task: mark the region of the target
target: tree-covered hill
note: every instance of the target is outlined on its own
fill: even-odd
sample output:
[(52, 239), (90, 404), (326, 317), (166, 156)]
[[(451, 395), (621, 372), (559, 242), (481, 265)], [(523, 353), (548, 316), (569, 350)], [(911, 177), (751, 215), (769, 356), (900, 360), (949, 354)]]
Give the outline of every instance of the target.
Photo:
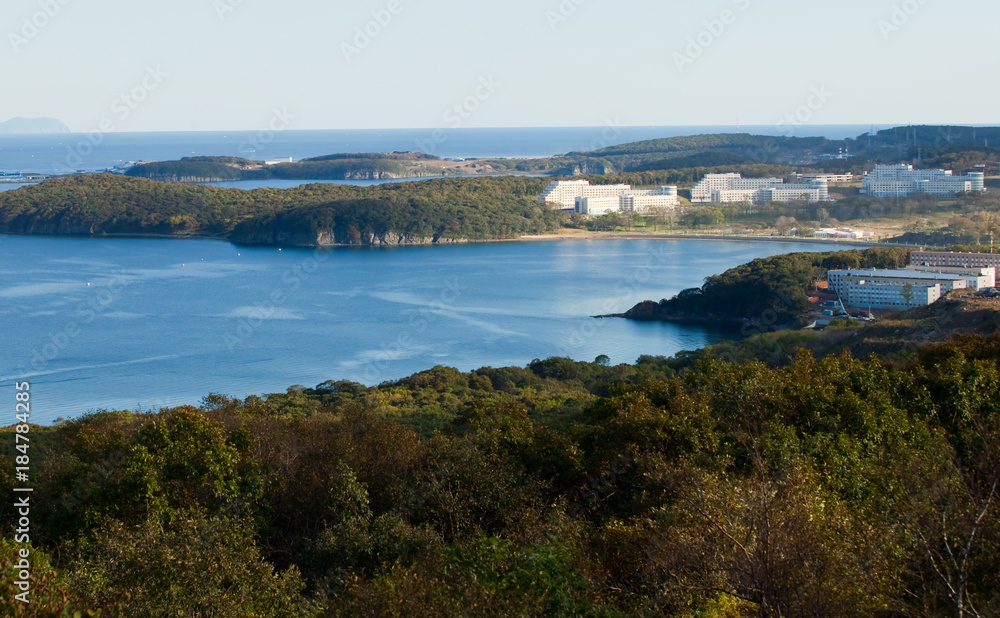
[(438, 161), (438, 157), (409, 153), (392, 154), (338, 154), (269, 165), (262, 162), (236, 157), (188, 157), (175, 161), (145, 163), (134, 166), (126, 172), (127, 176), (172, 182), (193, 182), (282, 179), (318, 180), (399, 178), (438, 175), (437, 171), (421, 168), (419, 162)]
[[(138, 165), (127, 173), (132, 176), (169, 181), (207, 181), (289, 179), (401, 178), (455, 174), (547, 174), (555, 176), (604, 175), (664, 171), (681, 172), (685, 170), (728, 171), (734, 166), (751, 175), (766, 173), (766, 166), (794, 171), (852, 172), (860, 175), (876, 163), (913, 163), (919, 167), (941, 166), (963, 170), (978, 164), (997, 161), (996, 147), (1000, 142), (1000, 128), (980, 128), (937, 126), (895, 128), (844, 140), (832, 140), (820, 137), (769, 136), (740, 133), (672, 137), (623, 144), (600, 149), (532, 159), (484, 159), (469, 163), (443, 162), (437, 157), (418, 153), (336, 154), (274, 165), (231, 157), (192, 157), (174, 161)], [(837, 155), (842, 151), (849, 152), (853, 158), (833, 161), (823, 157)]]
[(644, 301), (621, 316), (630, 319), (644, 321), (724, 321), (749, 322), (760, 321), (765, 315), (771, 318), (771, 324), (787, 324), (799, 317), (809, 308), (808, 291), (815, 289), (816, 283), (825, 279), (827, 270), (851, 268), (897, 268), (907, 264), (910, 250), (899, 248), (875, 248), (859, 251), (788, 254), (759, 259), (707, 278), (703, 287), (684, 290), (672, 299), (665, 299), (658, 302)]
[(536, 178), (487, 178), (447, 179), (364, 187), (317, 183), (293, 189), (262, 189), (247, 191), (178, 183), (169, 183), (104, 174), (62, 178), (0, 194), (0, 233), (82, 235), (128, 234), (199, 235), (227, 238), (241, 243), (289, 245), (415, 243), (512, 238), (558, 228), (561, 214), (541, 206), (536, 199), (547, 182)]
[(0, 611), (6, 616), (48, 616), (101, 611), (103, 615), (281, 616), (917, 616), (995, 615), (1000, 602), (1000, 337), (968, 336), (916, 350), (893, 360), (800, 354), (778, 367), (706, 357), (677, 373), (665, 359), (642, 357), (636, 364), (612, 367), (557, 358), (532, 362), (527, 368), (486, 368), (467, 373), (442, 367), (374, 387), (336, 381), (247, 400), (209, 394), (201, 405), (149, 413), (99, 412), (56, 427), (0, 430), (0, 490), (13, 497), (16, 432), (30, 436), (32, 604), (14, 602), (17, 555), (14, 500), (0, 502)]
[[(794, 137), (741, 134), (713, 134), (667, 138), (618, 145), (594, 151), (568, 153), (560, 169), (592, 174), (680, 170), (697, 167), (772, 165), (795, 166), (801, 170), (810, 169), (842, 173), (849, 170), (859, 175), (876, 163), (912, 163), (919, 167), (942, 166), (963, 169), (972, 165), (997, 160), (994, 150), (1000, 143), (1000, 128), (979, 128), (944, 126), (919, 126), (894, 128), (843, 140), (832, 140), (820, 137)], [(854, 158), (842, 160), (823, 160), (821, 155), (837, 155), (843, 150)]]

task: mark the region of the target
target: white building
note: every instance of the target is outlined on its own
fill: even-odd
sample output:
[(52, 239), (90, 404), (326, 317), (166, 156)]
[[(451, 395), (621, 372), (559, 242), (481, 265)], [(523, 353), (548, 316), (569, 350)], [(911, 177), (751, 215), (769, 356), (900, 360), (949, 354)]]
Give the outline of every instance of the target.
[(796, 178), (801, 182), (808, 182), (816, 180), (825, 180), (829, 184), (845, 184), (855, 182), (856, 179), (852, 173), (848, 173), (844, 174), (795, 174)]
[(610, 185), (592, 185), (587, 181), (553, 181), (538, 200), (556, 205), (564, 209), (572, 209), (579, 214), (599, 215), (611, 212), (647, 212), (657, 209), (679, 207), (678, 190), (676, 186), (666, 186), (653, 190), (637, 190), (626, 184)]
[(984, 253), (967, 253), (920, 251), (913, 251), (910, 257), (911, 265), (922, 266), (952, 267), (963, 268), (1000, 268), (1000, 254)]
[(898, 165), (878, 165), (872, 172), (865, 175), (861, 192), (872, 197), (905, 197), (919, 193), (942, 196), (949, 196), (969, 192), (985, 192), (985, 173), (976, 171), (966, 176), (954, 176), (951, 170), (914, 170), (912, 165), (900, 164)]
[(980, 291), (991, 288), (996, 287), (996, 268), (967, 268), (917, 265), (910, 265), (905, 269), (913, 271), (925, 273), (931, 273), (948, 274), (965, 278), (967, 282), (968, 287)]
[(589, 181), (583, 180), (576, 181), (553, 181), (538, 199), (543, 202), (560, 205), (564, 209), (575, 209), (577, 198), (587, 198), (620, 197), (624, 191), (630, 190), (632, 186), (623, 184), (613, 185), (591, 185)]
[(842, 270), (828, 272), (829, 287), (839, 295), (844, 304), (850, 307), (893, 310), (903, 310), (932, 304), (950, 291), (969, 288), (967, 279), (961, 275), (942, 273), (919, 272), (910, 270)]
[(619, 196), (614, 197), (580, 197), (576, 198), (575, 207), (575, 212), (580, 214), (589, 215), (602, 215), (621, 211), (622, 198)]
[(664, 186), (654, 190), (634, 190), (630, 189), (624, 192), (621, 197), (621, 210), (625, 211), (642, 213), (663, 208), (674, 208), (679, 206), (678, 188), (674, 186)]
[(807, 184), (787, 184), (780, 178), (744, 178), (738, 173), (728, 173), (726, 174), (707, 174), (692, 190), (692, 203), (709, 203), (760, 202), (805, 200), (811, 202), (826, 201), (830, 200), (827, 180), (812, 180)]
[(814, 237), (819, 238), (851, 240), (861, 240), (867, 238), (872, 238), (875, 234), (868, 232), (841, 227), (843, 228), (820, 228), (814, 233)]

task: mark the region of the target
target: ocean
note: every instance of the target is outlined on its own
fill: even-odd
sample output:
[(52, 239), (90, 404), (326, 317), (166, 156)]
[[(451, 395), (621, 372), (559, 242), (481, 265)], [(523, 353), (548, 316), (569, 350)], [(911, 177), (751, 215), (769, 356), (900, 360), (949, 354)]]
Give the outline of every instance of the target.
[(31, 380), (33, 419), (42, 424), (100, 409), (147, 409), (196, 403), (212, 392), (242, 397), (343, 378), (372, 385), (443, 365), (469, 370), (485, 366), (525, 366), (534, 359), (563, 356), (589, 361), (604, 353), (615, 363), (633, 363), (642, 354), (670, 356), (682, 350), (693, 350), (739, 334), (718, 328), (591, 318), (595, 315), (620, 312), (645, 299), (658, 300), (702, 283), (704, 278), (759, 257), (797, 251), (826, 251), (837, 246), (688, 240), (511, 242), (459, 246), (316, 250), (247, 249), (212, 240), (104, 239), (0, 236), (0, 319), (4, 354), (0, 355), (0, 395), (12, 391), (14, 380)]
[[(544, 157), (650, 139), (737, 131), (737, 126), (696, 126), (618, 127), (612, 123), (605, 127), (468, 129), (445, 130), (439, 137), (428, 129), (304, 131), (282, 131), (186, 132), (32, 135), (0, 136), (0, 172), (60, 174), (108, 169), (136, 161), (166, 161), (191, 156), (239, 156), (257, 160), (274, 159), (299, 159), (337, 153), (419, 151), (447, 158), (497, 158)], [(798, 128), (797, 137), (822, 136), (834, 139), (857, 137), (871, 128), (859, 125), (818, 125)], [(764, 135), (781, 135), (780, 129), (773, 126), (740, 126), (741, 132)]]

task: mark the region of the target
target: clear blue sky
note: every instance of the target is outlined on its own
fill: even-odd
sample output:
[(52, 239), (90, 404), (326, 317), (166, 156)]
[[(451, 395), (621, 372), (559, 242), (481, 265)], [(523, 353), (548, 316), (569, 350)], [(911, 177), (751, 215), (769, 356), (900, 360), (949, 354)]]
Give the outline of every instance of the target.
[[(359, 2), (320, 0), (173, 0), (164, 3), (127, 0), (6, 0), (0, 25), (6, 96), (0, 98), (0, 121), (14, 116), (52, 116), (78, 131), (94, 129), (104, 119), (117, 131), (258, 129), (272, 122), (275, 107), (293, 115), (289, 129), (428, 128), (462, 125), (466, 127), (599, 126), (614, 118), (623, 125), (658, 125), (775, 124), (791, 112), (813, 124), (998, 123), (997, 34), (1000, 6), (995, 0), (839, 0), (715, 0), (698, 3), (656, 0), (509, 0), (367, 0)], [(379, 33), (362, 50), (356, 27)], [(119, 99), (137, 87), (142, 103)], [(689, 46), (689, 38), (710, 43), (704, 50)], [(44, 25), (36, 31), (24, 28), (25, 18)], [(373, 24), (373, 10), (388, 24)], [(165, 77), (146, 76), (158, 67)]]

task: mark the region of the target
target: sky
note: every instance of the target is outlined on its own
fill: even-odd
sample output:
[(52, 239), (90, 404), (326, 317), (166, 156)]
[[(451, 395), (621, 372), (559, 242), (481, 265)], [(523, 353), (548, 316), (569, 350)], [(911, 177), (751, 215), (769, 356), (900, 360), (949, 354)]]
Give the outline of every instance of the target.
[(995, 29), (1000, 20), (997, 0), (842, 0), (835, 3), (810, 0), (715, 0), (695, 3), (665, 0), (369, 0), (350, 2), (319, 0), (173, 0), (164, 3), (125, 0), (5, 0), (0, 30), (6, 96), (0, 98), (0, 120), (19, 116), (59, 118), (74, 131), (183, 131), (281, 129), (336, 129), (597, 126), (613, 123), (628, 126), (830, 124), (996, 124), (1000, 84), (992, 67), (1000, 60)]

